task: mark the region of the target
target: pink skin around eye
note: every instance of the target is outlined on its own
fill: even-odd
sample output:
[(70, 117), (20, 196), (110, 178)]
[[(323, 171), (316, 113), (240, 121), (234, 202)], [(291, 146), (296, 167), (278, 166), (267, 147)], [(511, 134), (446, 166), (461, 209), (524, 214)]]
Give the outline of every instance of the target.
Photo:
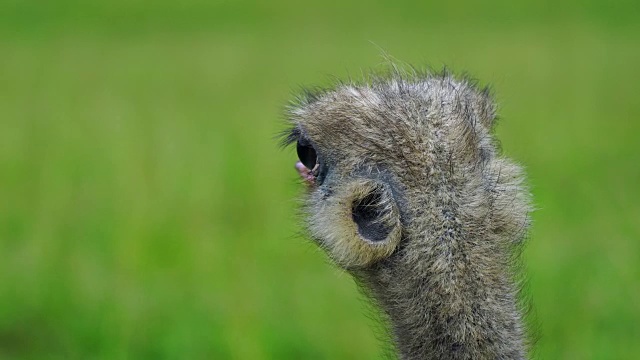
[(295, 167), (301, 177), (305, 182), (308, 185), (315, 185), (315, 177), (312, 170), (310, 170), (299, 161), (295, 164)]

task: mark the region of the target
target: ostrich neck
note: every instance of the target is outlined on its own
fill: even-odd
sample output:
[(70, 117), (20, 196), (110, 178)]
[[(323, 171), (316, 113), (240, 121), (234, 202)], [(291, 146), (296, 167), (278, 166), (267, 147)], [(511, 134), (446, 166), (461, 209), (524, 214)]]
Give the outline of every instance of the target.
[(445, 227), (436, 232), (439, 236), (423, 241), (409, 241), (391, 256), (356, 276), (383, 310), (389, 321), (397, 351), (401, 359), (525, 359), (524, 329), (517, 301), (517, 287), (513, 280), (513, 272), (510, 266), (511, 253), (506, 242), (489, 235), (475, 238), (454, 227)]

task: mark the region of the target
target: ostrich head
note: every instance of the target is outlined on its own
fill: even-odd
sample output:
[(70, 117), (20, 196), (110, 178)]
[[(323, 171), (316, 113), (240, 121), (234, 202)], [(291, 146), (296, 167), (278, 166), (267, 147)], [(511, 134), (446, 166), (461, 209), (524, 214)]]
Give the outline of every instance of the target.
[(353, 274), (383, 308), (393, 324), (395, 339), (401, 353), (407, 358), (438, 355), (459, 351), (480, 356), (504, 354), (507, 348), (514, 357), (521, 357), (523, 332), (517, 307), (517, 292), (510, 266), (515, 245), (520, 242), (528, 226), (529, 198), (518, 166), (499, 155), (492, 131), (496, 108), (486, 89), (479, 91), (473, 82), (448, 75), (415, 74), (404, 75), (396, 73), (359, 84), (341, 84), (332, 89), (306, 94), (290, 107), (288, 117), (292, 125), (285, 142), (296, 144), (299, 161), (295, 166), (308, 187), (303, 205), (309, 234), (339, 266)]
[(289, 109), (289, 117), (293, 125), (286, 138), (287, 143), (296, 143), (299, 161), (295, 166), (308, 186), (305, 206), (310, 234), (339, 265), (348, 269), (364, 268), (389, 256), (400, 247), (412, 245), (426, 250), (437, 246), (438, 238), (452, 236), (461, 229), (490, 236), (508, 235), (514, 242), (521, 239), (528, 224), (527, 194), (522, 189), (519, 169), (508, 161), (496, 157), (496, 145), (491, 133), (495, 112), (495, 106), (486, 88), (479, 92), (473, 83), (466, 80), (457, 80), (447, 74), (436, 76), (424, 75), (404, 76), (396, 75), (376, 79), (368, 84), (343, 84), (331, 90), (305, 94)]

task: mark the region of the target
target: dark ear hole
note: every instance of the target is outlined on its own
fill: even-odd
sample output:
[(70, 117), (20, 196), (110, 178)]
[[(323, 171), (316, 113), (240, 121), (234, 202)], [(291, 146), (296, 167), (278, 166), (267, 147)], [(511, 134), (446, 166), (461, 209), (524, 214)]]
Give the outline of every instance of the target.
[(381, 189), (376, 189), (365, 197), (354, 202), (352, 206), (352, 216), (354, 221), (357, 225), (359, 234), (364, 238), (370, 241), (375, 242), (381, 241), (386, 239), (392, 229), (385, 223), (384, 219), (390, 210), (384, 205)]

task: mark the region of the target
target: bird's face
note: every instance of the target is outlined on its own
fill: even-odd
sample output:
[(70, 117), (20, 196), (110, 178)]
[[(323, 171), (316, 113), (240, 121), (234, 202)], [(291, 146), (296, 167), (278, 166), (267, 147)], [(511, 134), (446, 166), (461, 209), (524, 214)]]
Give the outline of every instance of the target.
[(315, 144), (303, 135), (295, 142), (299, 159), (295, 166), (303, 182), (307, 184), (306, 207), (308, 226), (311, 235), (321, 247), (325, 248), (336, 262), (346, 268), (365, 266), (392, 253), (401, 238), (401, 226), (399, 208), (392, 189), (380, 172), (373, 172), (364, 161), (354, 163), (345, 158), (325, 157), (323, 148)]
[(318, 102), (312, 107), (298, 110), (294, 124), (288, 136), (288, 142), (295, 144), (298, 157), (295, 167), (307, 188), (304, 209), (306, 213), (308, 229), (312, 238), (343, 268), (361, 268), (390, 255), (399, 243), (402, 235), (401, 207), (402, 185), (392, 169), (398, 165), (392, 161), (394, 152), (389, 141), (390, 130), (377, 127), (378, 122), (372, 120), (376, 99), (373, 93), (368, 94), (354, 89), (345, 89), (336, 95), (342, 100), (330, 99)]

